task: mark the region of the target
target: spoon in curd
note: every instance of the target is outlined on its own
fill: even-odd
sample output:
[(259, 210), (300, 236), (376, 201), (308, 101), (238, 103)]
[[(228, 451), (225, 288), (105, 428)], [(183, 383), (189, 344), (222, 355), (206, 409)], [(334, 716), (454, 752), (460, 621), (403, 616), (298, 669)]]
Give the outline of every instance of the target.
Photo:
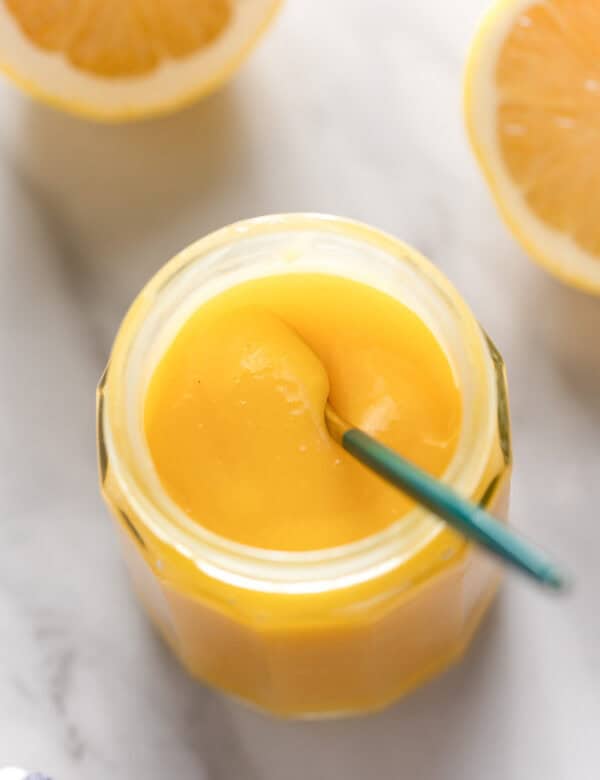
[(543, 553), (480, 507), (460, 495), (450, 487), (407, 460), (398, 453), (342, 419), (328, 401), (324, 412), (327, 426), (333, 438), (350, 454), (385, 480), (399, 488), (417, 502), (432, 511), (460, 533), (482, 546), (504, 562), (518, 569), (538, 582), (555, 590), (564, 590), (568, 580), (558, 567)]

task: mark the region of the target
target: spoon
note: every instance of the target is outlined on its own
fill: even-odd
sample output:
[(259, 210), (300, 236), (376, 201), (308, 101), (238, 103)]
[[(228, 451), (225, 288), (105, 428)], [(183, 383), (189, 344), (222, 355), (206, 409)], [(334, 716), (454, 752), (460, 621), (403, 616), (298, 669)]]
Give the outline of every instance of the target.
[(564, 590), (569, 580), (548, 557), (482, 508), (461, 496), (450, 487), (421, 469), (390, 448), (343, 420), (328, 402), (326, 406), (325, 417), (328, 429), (335, 441), (360, 462), (447, 522), (460, 533), (482, 546), (504, 562), (511, 565), (543, 585), (556, 590)]

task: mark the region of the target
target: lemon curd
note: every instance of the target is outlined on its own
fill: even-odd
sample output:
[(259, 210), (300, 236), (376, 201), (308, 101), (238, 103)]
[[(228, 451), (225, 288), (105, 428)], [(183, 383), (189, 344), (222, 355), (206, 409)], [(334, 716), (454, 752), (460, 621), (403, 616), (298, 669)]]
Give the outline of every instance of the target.
[(444, 524), (349, 458), (329, 436), (323, 416), (327, 398), (340, 414), (501, 516), (506, 516), (510, 472), (510, 442), (505, 380), (501, 358), (450, 284), (425, 259), (396, 240), (360, 224), (326, 217), (294, 215), (241, 222), (199, 241), (168, 264), (143, 290), (123, 322), (98, 393), (99, 455), (103, 492), (117, 522), (135, 589), (151, 618), (189, 673), (224, 691), (278, 715), (322, 717), (380, 709), (460, 656), (499, 583), (496, 565)]
[(218, 534), (247, 545), (280, 550), (310, 550), (350, 543), (385, 528), (409, 511), (410, 501), (346, 454), (329, 436), (323, 413), (328, 396), (341, 415), (402, 452), (433, 474), (441, 475), (449, 463), (457, 444), (461, 415), (460, 395), (450, 366), (440, 346), (423, 322), (398, 300), (355, 281), (327, 275), (289, 274), (246, 282), (223, 293), (201, 306), (182, 328), (156, 370), (147, 395), (145, 415), (146, 434), (156, 469), (167, 492), (191, 518)]

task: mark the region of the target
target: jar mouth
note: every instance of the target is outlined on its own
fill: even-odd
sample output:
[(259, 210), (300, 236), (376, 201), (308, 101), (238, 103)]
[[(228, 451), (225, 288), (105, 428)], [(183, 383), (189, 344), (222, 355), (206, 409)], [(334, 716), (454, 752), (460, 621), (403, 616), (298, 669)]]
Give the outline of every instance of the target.
[(304, 552), (271, 550), (244, 545), (222, 537), (191, 519), (165, 492), (155, 469), (143, 431), (144, 396), (155, 367), (184, 322), (205, 300), (247, 279), (284, 273), (319, 272), (355, 279), (395, 296), (413, 310), (429, 327), (445, 351), (459, 385), (463, 406), (462, 423), (456, 450), (441, 479), (466, 496), (474, 496), (484, 477), (496, 431), (497, 387), (485, 337), (469, 308), (443, 274), (425, 258), (393, 237), (358, 222), (319, 214), (286, 214), (257, 218), (233, 224), (201, 239), (173, 258), (150, 280), (133, 303), (118, 332), (103, 385), (104, 402), (100, 423), (111, 471), (134, 514), (145, 527), (164, 544), (172, 547), (207, 575), (239, 587), (269, 592), (314, 593), (358, 584), (383, 575), (399, 566), (437, 538), (446, 525), (419, 505), (383, 530), (346, 545)]

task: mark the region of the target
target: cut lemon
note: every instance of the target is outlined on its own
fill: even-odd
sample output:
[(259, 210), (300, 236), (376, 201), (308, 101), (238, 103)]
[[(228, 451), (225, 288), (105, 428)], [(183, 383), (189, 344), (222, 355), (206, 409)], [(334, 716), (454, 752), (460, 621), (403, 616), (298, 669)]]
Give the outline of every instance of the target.
[(117, 121), (164, 113), (182, 106), (217, 88), (231, 76), (258, 39), (279, 6), (279, 0), (0, 0), (0, 67), (29, 93), (59, 107), (97, 119)]
[(476, 37), (467, 65), (465, 88), (465, 114), (471, 143), (501, 212), (512, 231), (529, 254), (562, 280), (600, 295), (600, 221), (597, 214), (600, 201), (600, 0), (502, 0), (486, 17)]

